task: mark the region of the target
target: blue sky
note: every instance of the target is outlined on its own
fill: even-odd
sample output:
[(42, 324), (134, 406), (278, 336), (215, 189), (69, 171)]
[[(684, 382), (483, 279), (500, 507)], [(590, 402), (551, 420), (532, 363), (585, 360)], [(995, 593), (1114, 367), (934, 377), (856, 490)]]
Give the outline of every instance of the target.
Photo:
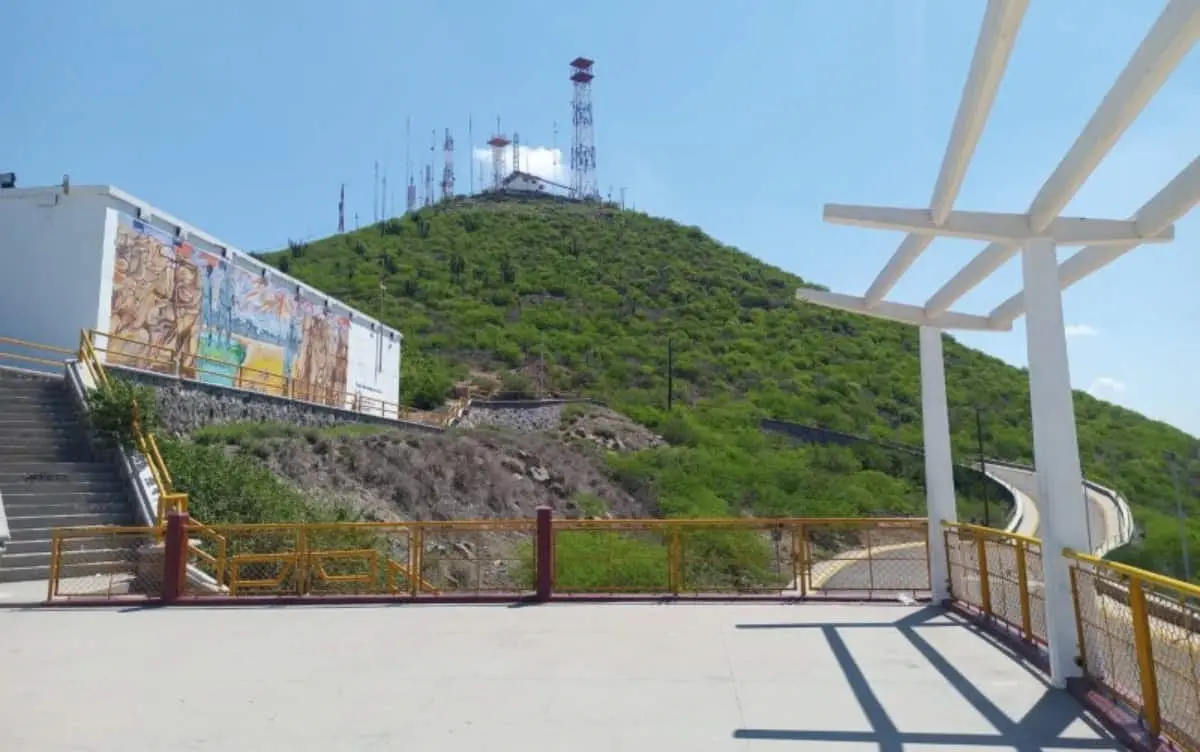
[[(347, 184), (348, 213), (369, 222), (372, 212), (372, 164), (378, 158), (396, 186), (403, 181), (406, 119), (411, 117), (415, 160), (428, 158), (431, 130), (451, 127), (459, 145), (458, 186), (469, 186), (468, 116), (474, 115), (476, 145), (501, 115), (504, 131), (518, 130), (538, 169), (554, 169), (549, 149), (570, 143), (567, 62), (581, 54), (597, 60), (594, 100), (600, 185), (646, 211), (700, 226), (719, 239), (837, 291), (861, 294), (901, 239), (898, 234), (824, 225), (823, 202), (927, 206), (982, 17), (983, 0), (760, 0), (734, 5), (676, 0), (614, 0), (576, 5), (540, 0), (506, 4), (452, 0), (263, 0), (211, 3), (137, 0), (0, 3), (9, 63), (0, 69), (5, 116), (0, 123), (0, 169), (17, 171), (22, 185), (53, 184), (68, 172), (75, 183), (113, 183), (246, 250), (266, 250), (335, 230), (338, 185)], [(1077, 135), (1161, 9), (1159, 0), (1058, 0), (1031, 3), (1003, 86), (957, 205), (965, 209), (1023, 211)], [(1200, 435), (1200, 351), (1196, 329), (1200, 321), (1200, 211), (1177, 224), (1177, 242), (1139, 249), (1066, 293), (1074, 384)], [(1068, 208), (1068, 213), (1125, 218), (1188, 163), (1200, 148), (1200, 53), (1193, 51)], [(921, 303), (982, 245), (938, 240), (896, 288), (892, 300)], [(958, 309), (984, 313), (1020, 287), (1019, 262), (1014, 261), (958, 304)], [(1024, 330), (962, 337), (966, 342), (1023, 366)]]

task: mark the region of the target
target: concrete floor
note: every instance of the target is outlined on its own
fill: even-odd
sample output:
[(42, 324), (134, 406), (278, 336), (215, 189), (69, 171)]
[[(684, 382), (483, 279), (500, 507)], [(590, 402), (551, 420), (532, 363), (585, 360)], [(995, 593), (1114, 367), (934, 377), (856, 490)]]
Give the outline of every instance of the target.
[(15, 608), (0, 602), (0, 733), (5, 751), (106, 750), (458, 750), (635, 751), (780, 750), (1024, 750), (1119, 749), (1070, 699), (959, 622), (932, 609), (897, 605), (627, 605), (314, 607), (37, 610)]

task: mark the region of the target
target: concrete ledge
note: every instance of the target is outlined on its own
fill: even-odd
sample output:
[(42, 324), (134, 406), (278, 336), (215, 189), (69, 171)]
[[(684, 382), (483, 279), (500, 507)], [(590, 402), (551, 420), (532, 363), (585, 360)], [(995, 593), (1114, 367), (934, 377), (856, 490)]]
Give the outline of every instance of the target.
[(468, 407), (478, 407), (482, 409), (535, 409), (541, 407), (574, 404), (590, 404), (602, 407), (608, 407), (607, 403), (595, 399), (579, 397), (575, 398), (562, 398), (528, 399), (523, 400), (515, 399), (506, 399), (484, 400), (473, 399), (469, 401)]

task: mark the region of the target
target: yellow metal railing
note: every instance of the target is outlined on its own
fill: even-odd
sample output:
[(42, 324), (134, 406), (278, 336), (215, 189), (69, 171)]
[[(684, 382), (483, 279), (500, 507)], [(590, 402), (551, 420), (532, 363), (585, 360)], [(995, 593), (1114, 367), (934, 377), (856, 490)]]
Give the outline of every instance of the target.
[(555, 520), (554, 591), (562, 593), (626, 593), (701, 594), (740, 593), (865, 596), (887, 592), (925, 593), (929, 590), (926, 521), (912, 518), (793, 518), (771, 519), (725, 519)]
[(1183, 749), (1200, 750), (1200, 608), (1200, 587), (1137, 568), (1072, 551), (1065, 552), (1072, 561), (1071, 572), (1083, 672), (1139, 712), (1149, 733), (1167, 736)]
[(951, 592), (955, 598), (1018, 631), (1025, 640), (1036, 643), (1046, 643), (1044, 589), (1042, 579), (1042, 546), (1038, 539), (982, 526), (962, 523), (944, 524)]
[[(1078, 658), (1086, 676), (1140, 716), (1148, 733), (1171, 739), (1178, 749), (1200, 751), (1200, 608), (1200, 587), (1140, 569), (1068, 550), (1073, 602), (1081, 654)], [(1041, 566), (1042, 543), (1037, 539), (974, 525), (949, 524), (945, 525), (951, 594), (956, 600), (971, 605), (991, 619), (1007, 624), (1029, 643), (1046, 643), (1045, 612)]]
[[(547, 520), (543, 529), (535, 519), (501, 520), (223, 525), (186, 524), (186, 563), (211, 579), (210, 585), (195, 581), (186, 586), (186, 595), (197, 597), (364, 595), (387, 596), (429, 596), (527, 593), (534, 590), (542, 575), (555, 592), (566, 594), (756, 594), (783, 597), (823, 596), (868, 597), (873, 593), (926, 593), (929, 587), (925, 521), (911, 518), (611, 520)], [(554, 554), (547, 567), (537, 563), (540, 535), (547, 535)]]
[[(72, 350), (6, 337), (0, 337), (0, 345), (9, 346), (0, 350), (0, 365), (6, 361), (12, 361), (20, 365), (61, 366), (65, 357), (73, 354)], [(33, 355), (19, 352), (12, 352), (12, 347), (38, 354)]]

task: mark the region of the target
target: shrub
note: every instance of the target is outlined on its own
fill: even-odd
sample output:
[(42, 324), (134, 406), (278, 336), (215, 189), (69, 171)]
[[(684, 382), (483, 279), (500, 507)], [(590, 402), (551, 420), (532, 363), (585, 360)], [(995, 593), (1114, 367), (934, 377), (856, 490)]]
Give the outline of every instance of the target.
[(134, 446), (133, 422), (136, 415), (143, 431), (152, 432), (160, 427), (160, 415), (155, 391), (150, 387), (136, 384), (124, 379), (111, 377), (102, 385), (88, 393), (87, 400), (92, 423), (100, 433), (126, 447)]

